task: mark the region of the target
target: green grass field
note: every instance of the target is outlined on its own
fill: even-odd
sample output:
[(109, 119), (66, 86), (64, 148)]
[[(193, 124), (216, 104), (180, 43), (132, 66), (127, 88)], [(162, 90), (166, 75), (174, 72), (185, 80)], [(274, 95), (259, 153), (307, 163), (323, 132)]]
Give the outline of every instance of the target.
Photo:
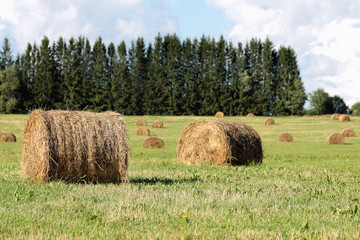
[[(223, 166), (185, 166), (176, 162), (176, 145), (181, 133), (187, 124), (198, 119), (214, 119), (214, 117), (197, 117), (143, 116), (147, 121), (152, 135), (162, 138), (165, 143), (165, 149), (142, 149), (142, 144), (145, 138), (136, 136), (136, 121), (141, 117), (125, 116), (126, 126), (131, 145), (131, 158), (128, 170), (130, 182), (125, 184), (99, 184), (67, 183), (56, 181), (44, 184), (28, 180), (21, 175), (21, 165), (24, 128), (28, 115), (0, 115), (0, 132), (11, 131), (17, 136), (17, 143), (0, 143), (0, 239), (169, 239), (342, 239), (355, 239), (360, 237), (360, 117), (351, 117), (351, 122), (345, 123), (331, 120), (330, 116), (312, 117), (275, 117), (276, 125), (264, 126), (265, 117), (227, 117), (226, 120), (242, 121), (257, 130), (263, 141), (264, 157), (263, 164), (237, 167)], [(339, 132), (348, 127), (353, 129), (358, 136), (353, 138), (346, 138), (346, 145), (327, 145), (326, 137), (333, 132)], [(295, 143), (277, 143), (278, 134), (288, 132), (293, 135)], [(163, 121), (164, 129), (151, 129), (151, 123), (157, 119)]]

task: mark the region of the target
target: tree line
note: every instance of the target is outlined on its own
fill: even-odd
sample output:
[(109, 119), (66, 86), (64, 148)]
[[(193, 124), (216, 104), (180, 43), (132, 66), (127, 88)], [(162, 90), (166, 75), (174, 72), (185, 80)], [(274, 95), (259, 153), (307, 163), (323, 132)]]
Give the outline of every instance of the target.
[(221, 36), (218, 40), (203, 35), (200, 39), (186, 39), (181, 41), (175, 33), (162, 36), (158, 34), (152, 43), (146, 45), (142, 36), (132, 41), (129, 47), (123, 41), (116, 45), (111, 42), (106, 45), (100, 36), (92, 45), (86, 37), (70, 38), (68, 41), (61, 37), (52, 43), (45, 35), (39, 44), (28, 44), (26, 50), (14, 59), (8, 38), (5, 38), (0, 48), (0, 111), (5, 113), (22, 112), (36, 108), (101, 111), (112, 110), (128, 115), (212, 115), (219, 110), (228, 115), (245, 115), (250, 112), (259, 115), (303, 115), (306, 96), (297, 61), (296, 53), (291, 47), (281, 46), (277, 49), (267, 37), (264, 41), (254, 38), (244, 44), (228, 42)]

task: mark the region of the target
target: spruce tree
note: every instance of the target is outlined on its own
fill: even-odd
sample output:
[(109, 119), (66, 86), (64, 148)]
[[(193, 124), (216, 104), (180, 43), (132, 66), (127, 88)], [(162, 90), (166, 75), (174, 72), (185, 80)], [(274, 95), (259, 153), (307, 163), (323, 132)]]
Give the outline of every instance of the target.
[(108, 101), (109, 97), (108, 86), (109, 82), (108, 73), (108, 57), (106, 53), (106, 49), (105, 45), (102, 41), (102, 39), (100, 36), (95, 42), (93, 48), (91, 56), (92, 56), (91, 69), (91, 75), (94, 87), (92, 90), (93, 93), (91, 97), (91, 104), (90, 108), (96, 111), (105, 111), (110, 109)]
[(169, 96), (167, 79), (165, 75), (165, 64), (164, 51), (165, 51), (163, 38), (159, 33), (155, 39), (154, 46), (151, 51), (148, 66), (148, 80), (146, 86), (146, 90), (145, 94), (147, 99), (146, 104), (147, 114), (158, 115), (162, 115), (167, 113), (168, 107)]
[(6, 69), (4, 70), (0, 70), (0, 112), (3, 113), (13, 113), (17, 110), (18, 104), (18, 93), (20, 85), (20, 84), (17, 71), (14, 65), (15, 64), (11, 65), (6, 64)]
[(133, 41), (129, 51), (132, 82), (132, 90), (130, 106), (132, 109), (132, 114), (137, 115), (143, 115), (144, 113), (143, 99), (144, 93), (144, 86), (147, 80), (147, 61), (146, 57), (145, 44), (143, 38), (139, 37), (136, 42), (136, 45)]
[(45, 35), (41, 42), (40, 50), (36, 50), (37, 48), (34, 43), (33, 50), (33, 58), (36, 62), (37, 65), (34, 80), (33, 91), (34, 99), (34, 103), (36, 107), (40, 107), (46, 109), (52, 109), (61, 97), (58, 93), (58, 85), (56, 81), (56, 69), (50, 45), (49, 39)]
[(122, 41), (117, 48), (117, 52), (118, 58), (115, 62), (114, 69), (114, 78), (111, 87), (110, 93), (113, 100), (112, 104), (115, 111), (128, 115), (132, 114), (132, 111), (130, 107), (132, 86), (129, 69), (129, 65), (127, 52), (126, 45), (124, 41)]
[(11, 47), (8, 38), (5, 38), (1, 46), (0, 53), (0, 70), (2, 70), (6, 69), (10, 67), (14, 64), (13, 59)]

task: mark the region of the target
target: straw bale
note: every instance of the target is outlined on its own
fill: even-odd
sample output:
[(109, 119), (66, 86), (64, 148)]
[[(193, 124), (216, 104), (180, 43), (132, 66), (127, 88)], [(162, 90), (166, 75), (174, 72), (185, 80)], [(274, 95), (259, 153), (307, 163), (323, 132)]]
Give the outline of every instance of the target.
[(0, 142), (16, 142), (16, 137), (13, 133), (9, 132), (3, 132), (5, 133), (1, 133), (0, 136)]
[(248, 117), (254, 117), (256, 115), (252, 113), (248, 113), (247, 116)]
[(148, 128), (144, 127), (140, 127), (137, 131), (137, 136), (149, 136), (150, 134), (150, 130)]
[(342, 130), (341, 134), (345, 137), (355, 137), (356, 135), (354, 131), (355, 130), (353, 130), (349, 128), (344, 128), (346, 129)]
[(340, 115), (338, 119), (340, 122), (350, 122), (350, 117), (348, 115), (342, 114), (344, 115)]
[(163, 128), (164, 127), (162, 122), (158, 120), (155, 120), (152, 125), (152, 128)]
[(147, 138), (143, 143), (143, 148), (164, 148), (164, 144), (163, 140), (157, 137), (152, 136), (152, 137)]
[(340, 115), (336, 113), (332, 115), (331, 118), (333, 120), (338, 120)]
[(345, 143), (345, 139), (343, 135), (339, 133), (334, 133), (330, 134), (327, 138), (327, 143), (330, 144), (343, 144)]
[(266, 125), (274, 125), (275, 123), (275, 121), (271, 118), (267, 118), (264, 123)]
[(146, 126), (147, 124), (146, 120), (141, 118), (142, 119), (140, 119), (136, 122), (136, 126)]
[(96, 182), (122, 182), (127, 180), (126, 170), (127, 171), (129, 152), (129, 144), (127, 135), (125, 131), (125, 126), (120, 114), (112, 112), (96, 113), (81, 111), (65, 111), (55, 110), (49, 111), (35, 110), (29, 116), (24, 133), (24, 142), (22, 166), (24, 175), (28, 177), (37, 179), (41, 182), (46, 182), (57, 179), (69, 182), (87, 181)]
[(183, 132), (177, 146), (177, 154), (179, 162), (190, 165), (193, 164), (200, 164), (204, 163), (216, 165), (243, 165), (251, 163), (261, 163), (263, 154), (262, 149), (262, 145), (260, 137), (254, 129), (240, 122), (217, 120), (208, 121), (206, 120), (198, 120), (188, 125)]
[(219, 118), (220, 119), (224, 118), (224, 113), (222, 112), (218, 112), (215, 114), (215, 118)]
[(279, 135), (278, 140), (280, 142), (293, 142), (294, 140), (291, 134), (287, 133), (283, 133)]

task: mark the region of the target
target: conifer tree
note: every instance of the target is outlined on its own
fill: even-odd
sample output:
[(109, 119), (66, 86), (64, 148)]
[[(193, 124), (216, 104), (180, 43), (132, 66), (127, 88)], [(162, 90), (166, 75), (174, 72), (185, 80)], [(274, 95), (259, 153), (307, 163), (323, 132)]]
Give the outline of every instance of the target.
[(105, 45), (102, 41), (102, 39), (100, 36), (95, 42), (93, 47), (92, 54), (92, 60), (91, 64), (92, 68), (91, 75), (93, 83), (93, 89), (91, 89), (93, 93), (91, 97), (91, 108), (95, 111), (104, 111), (109, 110), (108, 99), (109, 99), (108, 84), (108, 61), (109, 61), (106, 53), (106, 49)]
[(126, 45), (124, 41), (122, 41), (117, 48), (117, 55), (118, 57), (114, 65), (114, 76), (110, 92), (112, 101), (113, 101), (112, 105), (115, 111), (128, 115), (132, 114), (132, 110), (130, 107), (132, 86), (129, 69), (129, 65), (127, 53)]
[(143, 38), (139, 37), (136, 42), (136, 45), (133, 41), (129, 53), (131, 70), (132, 84), (133, 88), (132, 89), (131, 100), (130, 105), (132, 109), (132, 114), (137, 115), (144, 115), (144, 104), (143, 100), (145, 83), (147, 80), (147, 61), (146, 57), (145, 44)]
[(59, 87), (56, 81), (56, 69), (50, 45), (49, 39), (45, 35), (43, 39), (42, 39), (39, 51), (34, 43), (33, 50), (33, 58), (36, 62), (37, 66), (35, 74), (33, 89), (34, 103), (36, 107), (40, 107), (46, 109), (52, 109), (62, 96), (59, 96), (58, 91)]
[(164, 51), (165, 51), (163, 38), (159, 33), (155, 39), (154, 46), (151, 50), (148, 66), (148, 80), (146, 88), (146, 104), (147, 114), (159, 115), (166, 114), (168, 107), (168, 102), (169, 96), (167, 79), (165, 75), (165, 64)]
[(7, 69), (1, 70), (0, 71), (0, 112), (5, 113), (13, 113), (17, 110), (18, 100), (18, 93), (20, 85), (19, 79), (18, 78), (17, 71), (13, 63), (10, 67), (7, 63), (6, 68)]

